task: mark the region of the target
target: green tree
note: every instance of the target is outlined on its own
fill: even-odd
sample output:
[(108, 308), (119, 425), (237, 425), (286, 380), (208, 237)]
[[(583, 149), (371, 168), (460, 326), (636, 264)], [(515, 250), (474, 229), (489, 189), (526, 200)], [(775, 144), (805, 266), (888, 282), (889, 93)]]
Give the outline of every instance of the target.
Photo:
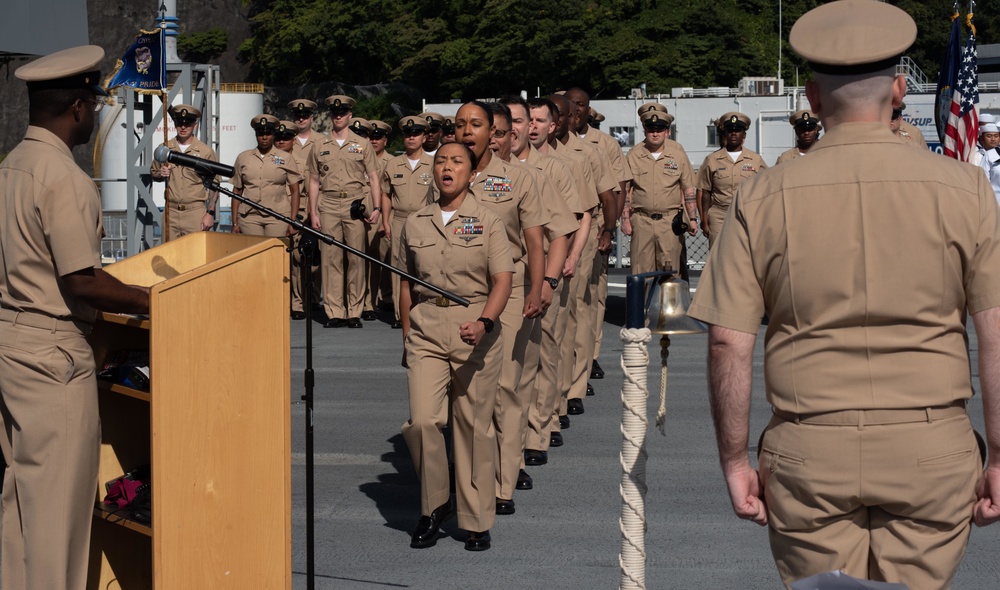
[(177, 47), (179, 56), (186, 61), (197, 63), (208, 63), (223, 54), (227, 48), (227, 35), (225, 30), (219, 26), (205, 31), (190, 33), (183, 33), (178, 36)]

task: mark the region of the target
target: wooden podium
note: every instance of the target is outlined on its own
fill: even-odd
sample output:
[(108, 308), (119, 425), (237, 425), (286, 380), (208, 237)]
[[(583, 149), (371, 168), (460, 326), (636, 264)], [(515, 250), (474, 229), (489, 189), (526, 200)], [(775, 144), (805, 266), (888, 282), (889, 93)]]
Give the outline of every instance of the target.
[[(103, 313), (91, 338), (99, 371), (109, 353), (125, 350), (150, 351), (150, 393), (99, 380), (99, 402), (103, 433), (88, 588), (178, 590), (211, 589), (291, 589), (289, 254), (281, 240), (200, 231), (133, 256), (104, 269), (124, 282), (151, 287), (150, 319)], [(149, 527), (102, 509), (104, 484), (143, 464), (152, 464), (152, 523)]]

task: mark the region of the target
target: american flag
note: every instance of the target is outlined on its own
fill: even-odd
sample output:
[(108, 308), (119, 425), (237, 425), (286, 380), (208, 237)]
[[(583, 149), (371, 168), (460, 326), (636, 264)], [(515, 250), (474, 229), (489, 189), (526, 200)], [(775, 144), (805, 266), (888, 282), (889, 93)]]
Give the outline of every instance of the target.
[(978, 131), (978, 115), (977, 106), (979, 101), (977, 57), (974, 33), (970, 32), (961, 55), (960, 67), (953, 85), (953, 90), (943, 145), (945, 155), (968, 163), (972, 154), (976, 152)]

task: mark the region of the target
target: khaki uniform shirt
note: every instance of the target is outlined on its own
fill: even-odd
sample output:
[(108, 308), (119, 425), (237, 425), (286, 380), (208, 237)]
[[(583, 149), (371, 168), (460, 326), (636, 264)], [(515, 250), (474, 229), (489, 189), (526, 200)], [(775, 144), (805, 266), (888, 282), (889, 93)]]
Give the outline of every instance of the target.
[(742, 184), (701, 279), (689, 315), (705, 322), (756, 335), (765, 312), (770, 319), (765, 338), (765, 376), (767, 399), (779, 410), (797, 414), (846, 410), (917, 408), (944, 405), (971, 395), (965, 325), (967, 309), (973, 313), (1000, 305), (1000, 228), (997, 202), (983, 173), (971, 166), (906, 147), (881, 123), (846, 123), (833, 128), (811, 148), (809, 157), (787, 163)]
[(588, 160), (584, 155), (564, 146), (557, 141), (555, 145), (551, 145), (548, 154), (565, 164), (571, 172), (576, 185), (581, 205), (585, 211), (594, 211), (600, 204), (598, 196), (599, 192), (597, 180), (595, 179), (593, 170)]
[(393, 156), (386, 151), (382, 151), (384, 152), (380, 155), (376, 155), (376, 159), (378, 163), (378, 171), (380, 175), (384, 169), (387, 164), (393, 159)]
[(683, 208), (683, 191), (695, 188), (694, 172), (687, 154), (680, 144), (672, 140), (666, 139), (661, 149), (659, 158), (655, 159), (644, 143), (637, 145), (629, 152), (626, 161), (631, 171), (633, 188), (632, 209), (649, 213), (672, 213)]
[[(435, 202), (416, 212), (407, 219), (402, 232), (401, 241), (404, 246), (404, 261), (407, 272), (421, 279), (466, 298), (483, 298), (489, 295), (491, 284), (491, 277), (501, 272), (513, 272), (513, 263), (503, 221), (488, 209), (468, 195), (448, 223), (444, 225), (440, 205)], [(417, 297), (438, 297), (436, 293), (417, 283), (411, 283)]]
[(608, 190), (618, 191), (619, 187), (618, 181), (613, 173), (610, 162), (605, 154), (588, 142), (581, 140), (575, 133), (567, 133), (568, 139), (567, 143), (559, 146), (560, 151), (564, 146), (584, 156), (591, 166), (593, 174), (597, 182), (598, 194)]
[(737, 187), (744, 181), (768, 167), (759, 154), (744, 147), (740, 156), (734, 164), (725, 148), (716, 151), (706, 157), (698, 173), (698, 189), (711, 192), (711, 199), (712, 207), (718, 207), (722, 209), (728, 209), (736, 192)]
[[(186, 205), (199, 202), (204, 203), (207, 199), (207, 190), (204, 186), (201, 178), (194, 168), (184, 166), (172, 165), (169, 180), (167, 178), (166, 197), (172, 205)], [(187, 150), (183, 153), (175, 137), (164, 144), (168, 149), (188, 155), (217, 162), (218, 158), (214, 150), (198, 138), (193, 136)], [(150, 170), (155, 180), (163, 180), (156, 178), (156, 174), (162, 167), (161, 163), (155, 160), (150, 165)], [(219, 177), (215, 176), (214, 181), (219, 183)]]
[(802, 157), (806, 155), (801, 152), (797, 146), (782, 153), (778, 158), (775, 165), (780, 164)]
[(511, 256), (514, 262), (520, 261), (526, 253), (526, 248), (521, 235), (523, 229), (541, 226), (548, 222), (549, 218), (542, 205), (539, 191), (531, 174), (522, 166), (502, 161), (499, 157), (493, 155), (489, 163), (473, 182), (470, 192), (481, 204), (499, 216), (504, 223), (510, 243)]
[[(308, 154), (306, 149), (298, 149), (301, 147), (295, 139), (291, 155), (300, 173), (301, 177), (298, 184), (299, 188), (299, 212), (304, 218), (308, 216), (308, 175), (306, 171), (308, 170)], [(286, 189), (289, 199), (291, 194), (289, 185)]]
[(393, 215), (405, 217), (425, 207), (432, 202), (437, 200), (438, 190), (433, 179), (433, 159), (422, 150), (416, 167), (411, 169), (408, 158), (405, 154), (391, 158), (382, 171), (380, 186), (384, 194), (390, 196)]
[(95, 184), (77, 165), (68, 146), (49, 130), (29, 125), (24, 140), (15, 147), (0, 165), (0, 256), (0, 302), (5, 308), (38, 313), (61, 319), (74, 318), (89, 322), (96, 320), (96, 311), (72, 295), (60, 277), (89, 268), (101, 269), (100, 243), (103, 235), (101, 199)]
[(379, 167), (374, 154), (374, 150), (368, 140), (348, 131), (348, 135), (341, 147), (333, 137), (325, 137), (313, 147), (309, 165), (309, 173), (318, 175), (320, 180), (320, 192), (346, 193), (348, 197), (361, 197), (369, 187), (367, 173), (369, 169), (377, 171)]
[(626, 164), (621, 146), (616, 140), (606, 133), (600, 130), (587, 125), (579, 137), (598, 148), (608, 159), (614, 177), (619, 182), (626, 182), (632, 179), (633, 175), (632, 172)]
[(527, 155), (523, 163), (535, 166), (551, 181), (571, 212), (576, 215), (581, 215), (587, 210), (597, 205), (596, 192), (592, 197), (592, 204), (585, 208), (578, 190), (578, 186), (568, 165), (555, 156), (541, 153), (529, 144), (527, 148)]
[(543, 225), (543, 240), (545, 251), (548, 252), (548, 245), (551, 241), (560, 237), (569, 235), (579, 228), (579, 224), (575, 222), (575, 216), (566, 203), (565, 199), (553, 183), (538, 166), (520, 161), (512, 157), (511, 163), (523, 167), (533, 176), (544, 212), (548, 219)]
[[(236, 159), (234, 166), (236, 174), (231, 180), (234, 189), (242, 189), (244, 197), (286, 216), (291, 214), (291, 205), (287, 187), (301, 182), (302, 177), (292, 155), (286, 152), (273, 147), (267, 154), (261, 154), (258, 147), (241, 153)], [(245, 211), (241, 214), (248, 214), (255, 211)]]
[(900, 130), (899, 137), (905, 142), (914, 147), (919, 148), (930, 151), (921, 131), (913, 125), (903, 120), (900, 125)]

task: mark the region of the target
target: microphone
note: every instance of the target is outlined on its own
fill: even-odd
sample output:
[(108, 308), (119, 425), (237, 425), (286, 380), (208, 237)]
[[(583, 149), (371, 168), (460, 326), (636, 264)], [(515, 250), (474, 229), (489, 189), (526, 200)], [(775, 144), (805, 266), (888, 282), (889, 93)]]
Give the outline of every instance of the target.
[(161, 164), (168, 163), (192, 168), (201, 175), (214, 176), (232, 177), (236, 175), (234, 167), (224, 164), (170, 150), (167, 146), (161, 145), (154, 152), (154, 159)]

